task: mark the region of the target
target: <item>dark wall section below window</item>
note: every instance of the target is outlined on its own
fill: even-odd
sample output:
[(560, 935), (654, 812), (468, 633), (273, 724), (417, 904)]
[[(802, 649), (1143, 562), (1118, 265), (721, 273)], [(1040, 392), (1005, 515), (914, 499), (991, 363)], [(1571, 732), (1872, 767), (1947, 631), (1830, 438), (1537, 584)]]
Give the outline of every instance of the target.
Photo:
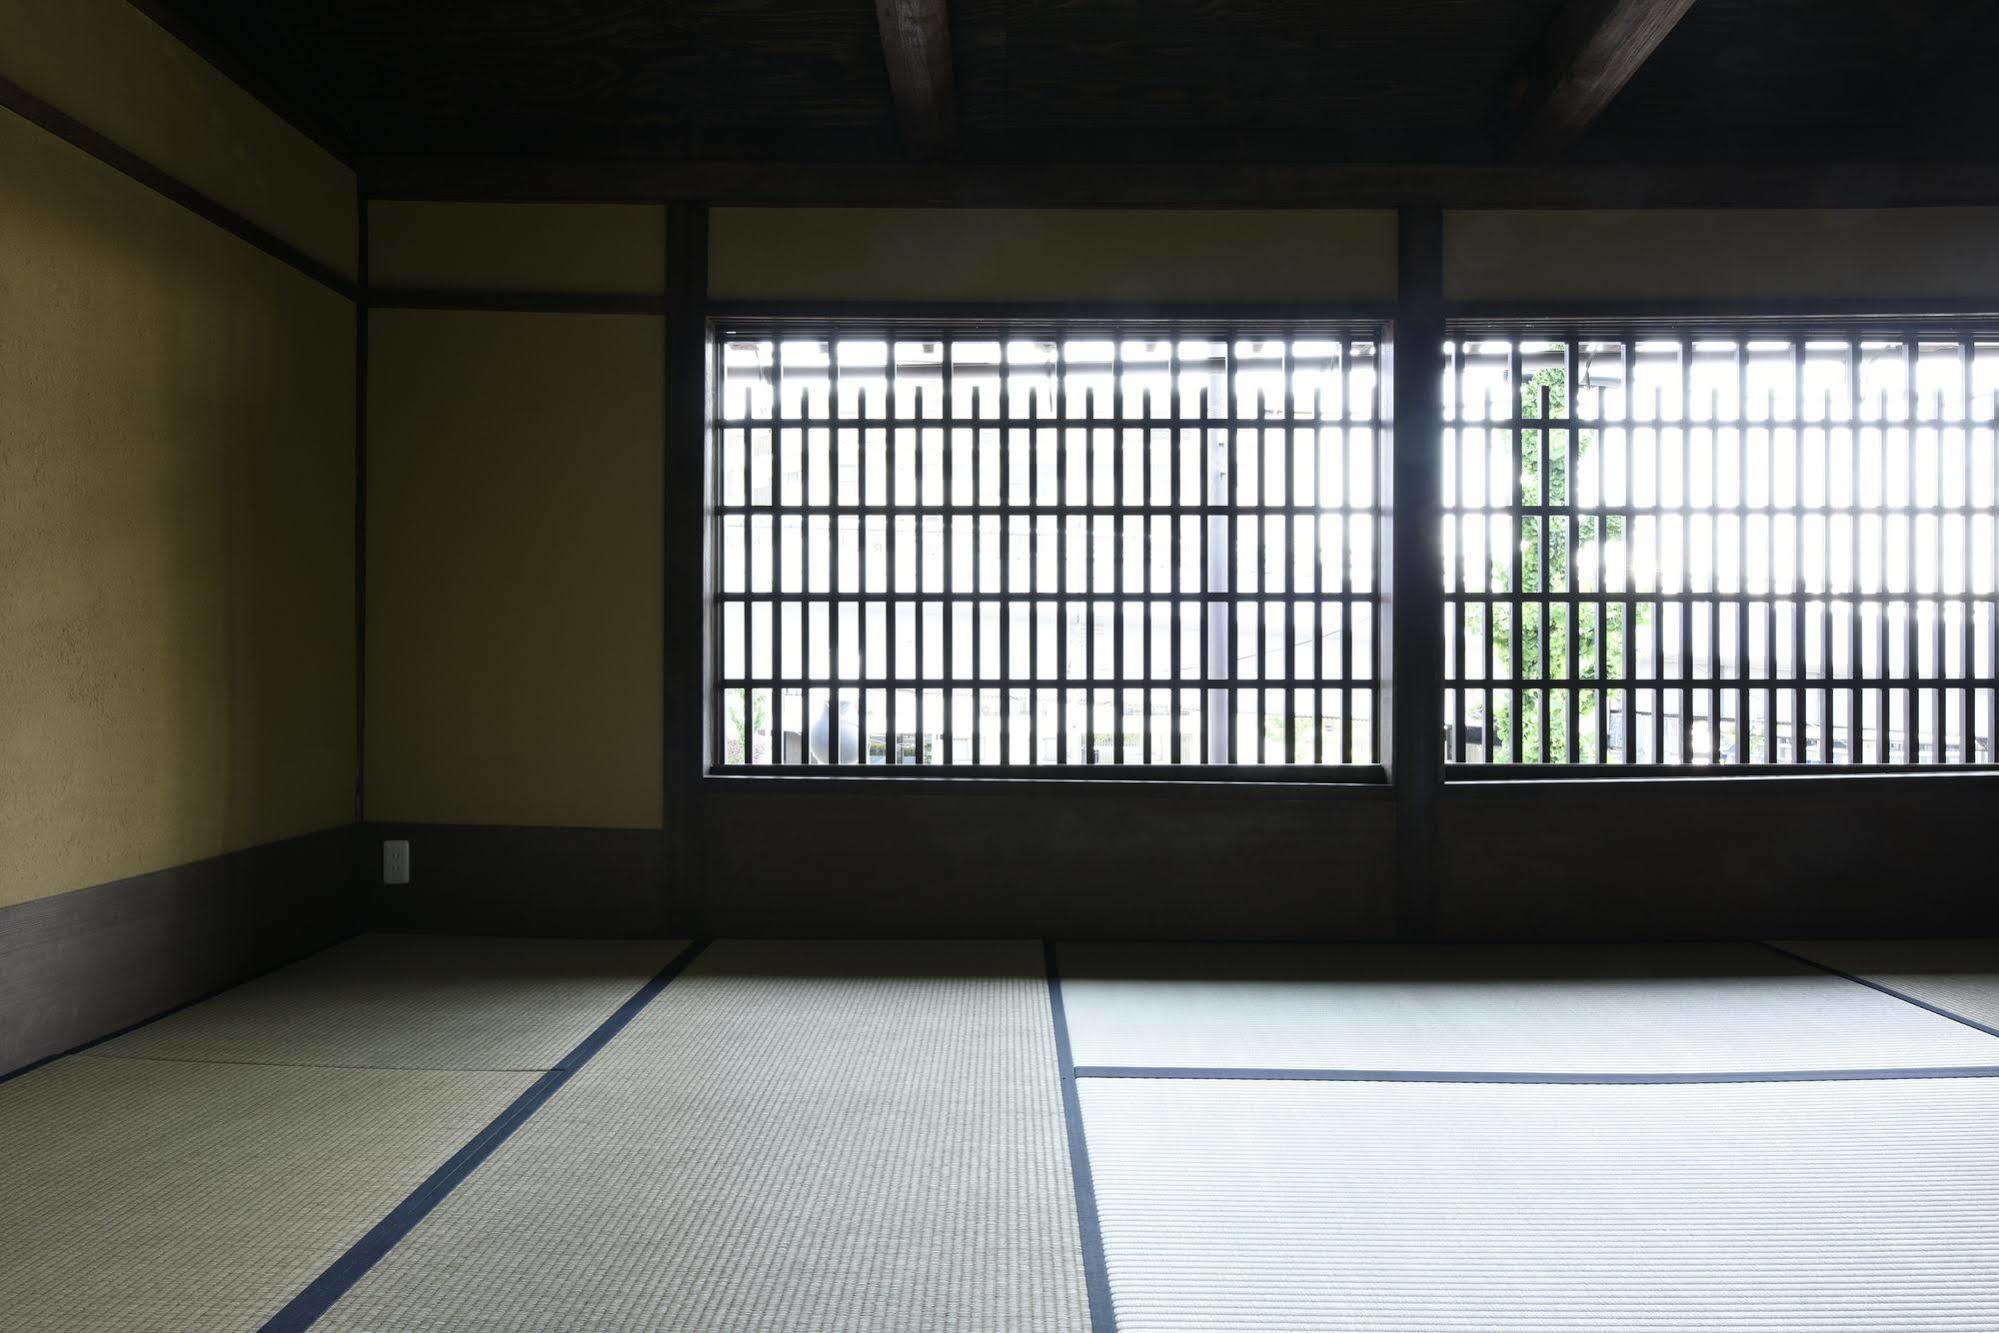
[(1440, 806), (1439, 933), (1449, 939), (1716, 938), (1971, 935), (1999, 933), (1999, 897), (1991, 893), (1993, 818), (1999, 811), (1999, 776), (1881, 777), (1447, 785)]
[[(365, 877), (376, 929), (425, 933), (488, 934), (533, 937), (665, 938), (687, 933), (686, 917), (667, 875), (663, 835), (657, 830), (600, 827), (373, 823), (362, 825)], [(410, 884), (389, 887), (381, 884), (381, 845), (386, 838), (410, 841)]]
[(411, 840), (411, 884), (371, 890), (378, 929), (583, 937), (772, 936), (1243, 938), (1387, 938), (1391, 933), (1393, 806), (1387, 792), (1160, 789), (1120, 792), (1072, 782), (1039, 791), (998, 791), (983, 783), (960, 794), (782, 790), (708, 793), (701, 884), (689, 886), (670, 871), (662, 833), (641, 830), (414, 824), (363, 826), (363, 883), (378, 884), (381, 839)]
[(813, 935), (1302, 938), (1385, 938), (1391, 932), (1393, 802), (1375, 795), (1192, 791), (1130, 794), (1067, 787), (1058, 791), (920, 795), (711, 793), (706, 800), (706, 871), (697, 926), (714, 935)]
[[(1386, 939), (1394, 936), (1394, 803), (1383, 794), (1186, 790), (1153, 784), (1133, 793), (1066, 783), (1051, 791), (995, 791), (985, 783), (961, 794), (783, 790), (709, 792), (702, 884), (676, 883), (654, 831), (423, 825), (369, 826), (362, 864), (373, 883), (383, 835), (412, 838), (413, 885), (377, 891), (380, 929), (615, 937), (682, 935), (1302, 939)], [(1438, 802), (1436, 936), (1448, 940), (1708, 939), (1999, 935), (1999, 897), (1990, 894), (1990, 824), (1999, 806), (1999, 776), (1449, 783)]]

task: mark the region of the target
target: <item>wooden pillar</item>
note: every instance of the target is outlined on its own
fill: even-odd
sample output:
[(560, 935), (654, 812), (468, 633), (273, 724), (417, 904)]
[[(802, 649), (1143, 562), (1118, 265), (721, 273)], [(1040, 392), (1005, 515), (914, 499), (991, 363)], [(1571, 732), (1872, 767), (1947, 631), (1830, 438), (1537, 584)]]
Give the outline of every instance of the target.
[(1434, 208), (1403, 209), (1398, 217), (1398, 307), (1389, 349), (1391, 427), (1384, 475), (1390, 479), (1384, 584), (1388, 643), (1389, 776), (1396, 789), (1396, 930), (1399, 937), (1421, 939), (1435, 934), (1437, 805), (1442, 769), (1443, 571), (1441, 540), (1441, 457), (1444, 320), (1442, 212)]

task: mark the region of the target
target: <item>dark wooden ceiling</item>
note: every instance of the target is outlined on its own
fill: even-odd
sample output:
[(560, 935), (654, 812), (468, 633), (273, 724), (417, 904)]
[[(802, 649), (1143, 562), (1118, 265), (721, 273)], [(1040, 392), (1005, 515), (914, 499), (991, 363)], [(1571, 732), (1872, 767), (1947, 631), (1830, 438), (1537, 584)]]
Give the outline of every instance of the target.
[(1999, 160), (1999, 4), (1991, 0), (1698, 0), (1577, 147), (1582, 155), (1660, 160)]
[[(873, 161), (905, 157), (874, 0), (144, 0), (242, 69), (268, 98), (355, 155), (404, 154), (601, 158)], [(964, 160), (1482, 161), (1506, 155), (1502, 105), (1563, 7), (1593, 0), (949, 0), (956, 134), (946, 152)], [(1698, 0), (1567, 153), (1583, 160), (1994, 161), (1999, 151), (1999, 4), (1984, 0)]]

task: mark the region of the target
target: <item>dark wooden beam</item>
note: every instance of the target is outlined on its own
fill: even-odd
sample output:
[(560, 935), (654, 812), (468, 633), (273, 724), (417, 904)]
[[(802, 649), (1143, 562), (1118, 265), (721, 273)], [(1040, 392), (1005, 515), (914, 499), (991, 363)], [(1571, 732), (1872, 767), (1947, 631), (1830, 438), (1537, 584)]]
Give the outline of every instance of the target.
[(955, 129), (956, 111), (947, 0), (877, 0), (876, 6), (884, 56), (898, 116), (907, 147), (922, 155), (934, 154), (947, 145)]
[(11, 111), (113, 169), (210, 222), (249, 245), (286, 264), (344, 298), (358, 299), (358, 287), (333, 267), (113, 141), (10, 80), (0, 77), (0, 109)]
[(1517, 153), (1540, 154), (1557, 152), (1572, 144), (1629, 82), (1693, 4), (1693, 0), (1570, 0), (1558, 11), (1541, 45), (1531, 54), (1511, 86), (1510, 106), (1502, 110), (1508, 147)]
[(709, 210), (702, 204), (684, 201), (667, 209), (665, 223), (664, 401), (662, 426), (663, 472), (662, 622), (666, 629), (662, 676), (662, 899), (668, 931), (692, 934), (702, 919), (702, 876), (705, 817), (701, 782), (710, 762), (708, 748), (709, 669), (711, 662), (708, 555), (710, 503), (706, 486), (712, 345), (708, 324)]
[(544, 201), (645, 202), (704, 199), (718, 206), (788, 206), (1236, 208), (1389, 208), (1421, 204), (1446, 208), (1893, 207), (1999, 205), (1999, 166), (1974, 164), (1591, 164), (1545, 163), (1458, 164), (1330, 163), (897, 163), (654, 161), (388, 156), (363, 162), (364, 187), (374, 199), (516, 202)]

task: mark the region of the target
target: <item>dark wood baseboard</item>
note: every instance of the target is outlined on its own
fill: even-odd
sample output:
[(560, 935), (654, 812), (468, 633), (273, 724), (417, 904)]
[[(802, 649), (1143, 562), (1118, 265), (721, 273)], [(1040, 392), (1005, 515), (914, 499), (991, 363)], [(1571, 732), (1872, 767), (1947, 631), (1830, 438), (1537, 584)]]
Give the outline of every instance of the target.
[(1999, 902), (1982, 892), (1999, 774), (1934, 777), (1445, 783), (1432, 842), (1439, 880), (1435, 925), (1421, 937), (1397, 931), (1395, 804), (1381, 791), (1098, 787), (889, 791), (796, 782), (712, 781), (704, 795), (699, 857), (676, 876), (660, 830), (429, 825), (366, 825), (365, 884), (378, 882), (381, 837), (412, 839), (414, 884), (371, 891), (377, 928), (446, 933), (627, 937), (695, 936), (1238, 939), (1648, 940), (1999, 935)]
[(354, 829), (349, 825), (236, 851), (188, 864), (0, 908), (0, 1076), (127, 1027), (347, 938), (366, 924), (367, 901), (355, 892)]
[[(669, 910), (663, 831), (657, 829), (372, 823), (361, 826), (360, 870), (376, 928), (393, 931), (559, 937), (652, 938), (687, 934), (686, 925)], [(411, 842), (412, 882), (406, 886), (381, 886), (381, 841), (404, 837)]]
[(1390, 932), (1392, 804), (1385, 794), (1227, 790), (1187, 793), (1090, 791), (921, 793), (803, 791), (748, 783), (703, 797), (704, 826), (694, 883), (676, 883), (664, 830), (385, 823), (364, 825), (366, 883), (378, 886), (381, 839), (410, 839), (412, 884), (371, 888), (376, 928), (419, 932), (572, 937), (687, 937), (713, 935), (816, 938), (1385, 938)]

